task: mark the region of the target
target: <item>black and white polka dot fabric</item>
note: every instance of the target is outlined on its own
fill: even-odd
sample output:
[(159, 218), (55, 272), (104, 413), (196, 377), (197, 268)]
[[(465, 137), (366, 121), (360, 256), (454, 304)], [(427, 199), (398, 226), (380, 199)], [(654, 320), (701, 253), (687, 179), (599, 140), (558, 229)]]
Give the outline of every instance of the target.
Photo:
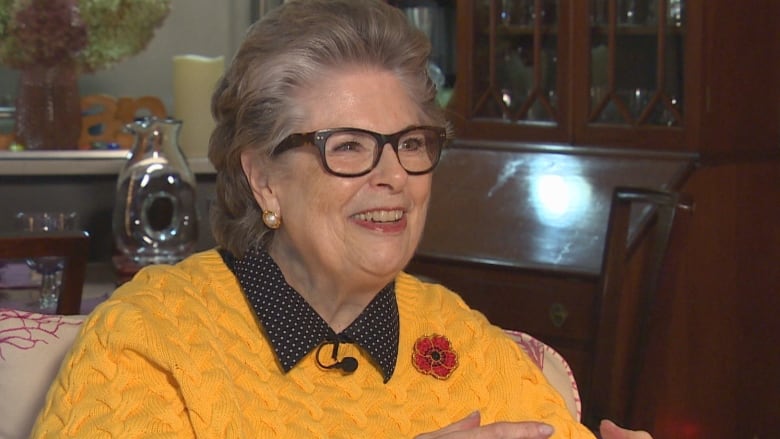
[(356, 319), (342, 333), (336, 334), (299, 293), (287, 284), (280, 269), (267, 252), (261, 249), (252, 249), (242, 258), (234, 258), (229, 252), (221, 251), (223, 259), (237, 277), (247, 298), (258, 318), (284, 372), (289, 371), (305, 356), (325, 341), (336, 341), (356, 344), (369, 355), (380, 369), (386, 383), (392, 376), (397, 362), (399, 330), (399, 318), (393, 281), (383, 288)]

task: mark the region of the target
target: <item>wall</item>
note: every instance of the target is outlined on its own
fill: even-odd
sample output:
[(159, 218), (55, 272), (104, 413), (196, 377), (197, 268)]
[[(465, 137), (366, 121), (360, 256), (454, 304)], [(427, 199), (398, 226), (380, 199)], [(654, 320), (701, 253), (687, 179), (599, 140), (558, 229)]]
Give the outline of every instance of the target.
[[(225, 56), (226, 62), (231, 58), (241, 39), (244, 31), (250, 22), (250, 0), (173, 0), (171, 12), (145, 50), (108, 70), (82, 76), (79, 82), (82, 95), (105, 93), (117, 96), (132, 96), (153, 95), (161, 98), (169, 110), (172, 109), (172, 56), (180, 54), (195, 54), (207, 56)], [(0, 106), (11, 104), (16, 94), (17, 72), (0, 66)]]

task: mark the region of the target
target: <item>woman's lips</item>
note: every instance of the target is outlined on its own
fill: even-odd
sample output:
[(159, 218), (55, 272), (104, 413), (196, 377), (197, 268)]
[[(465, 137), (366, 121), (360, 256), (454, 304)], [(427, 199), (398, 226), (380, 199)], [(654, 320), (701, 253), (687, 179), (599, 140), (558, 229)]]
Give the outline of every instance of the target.
[(403, 209), (379, 209), (357, 213), (350, 218), (359, 226), (375, 231), (386, 233), (396, 233), (404, 230), (407, 225), (407, 217)]

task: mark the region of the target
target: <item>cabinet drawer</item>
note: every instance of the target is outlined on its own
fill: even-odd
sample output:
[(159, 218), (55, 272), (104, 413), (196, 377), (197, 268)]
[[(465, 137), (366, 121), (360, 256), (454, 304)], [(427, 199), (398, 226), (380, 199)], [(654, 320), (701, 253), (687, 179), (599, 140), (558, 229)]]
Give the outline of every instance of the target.
[(597, 278), (566, 276), (548, 272), (515, 269), (484, 264), (416, 257), (407, 268), (407, 272), (441, 283), (461, 295), (471, 307), (484, 313), (490, 321), (499, 326), (524, 331), (546, 341), (557, 339), (581, 342), (592, 341), (595, 324), (594, 301), (597, 289)]

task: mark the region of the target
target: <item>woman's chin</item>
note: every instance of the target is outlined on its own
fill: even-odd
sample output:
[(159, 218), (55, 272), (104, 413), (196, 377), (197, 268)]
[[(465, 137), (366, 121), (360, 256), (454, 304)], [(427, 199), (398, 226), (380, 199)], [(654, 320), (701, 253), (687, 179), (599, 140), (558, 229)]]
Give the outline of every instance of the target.
[(364, 268), (364, 271), (377, 278), (377, 282), (382, 282), (386, 283), (392, 280), (408, 263), (411, 257), (391, 257), (386, 258), (365, 258), (361, 264)]

